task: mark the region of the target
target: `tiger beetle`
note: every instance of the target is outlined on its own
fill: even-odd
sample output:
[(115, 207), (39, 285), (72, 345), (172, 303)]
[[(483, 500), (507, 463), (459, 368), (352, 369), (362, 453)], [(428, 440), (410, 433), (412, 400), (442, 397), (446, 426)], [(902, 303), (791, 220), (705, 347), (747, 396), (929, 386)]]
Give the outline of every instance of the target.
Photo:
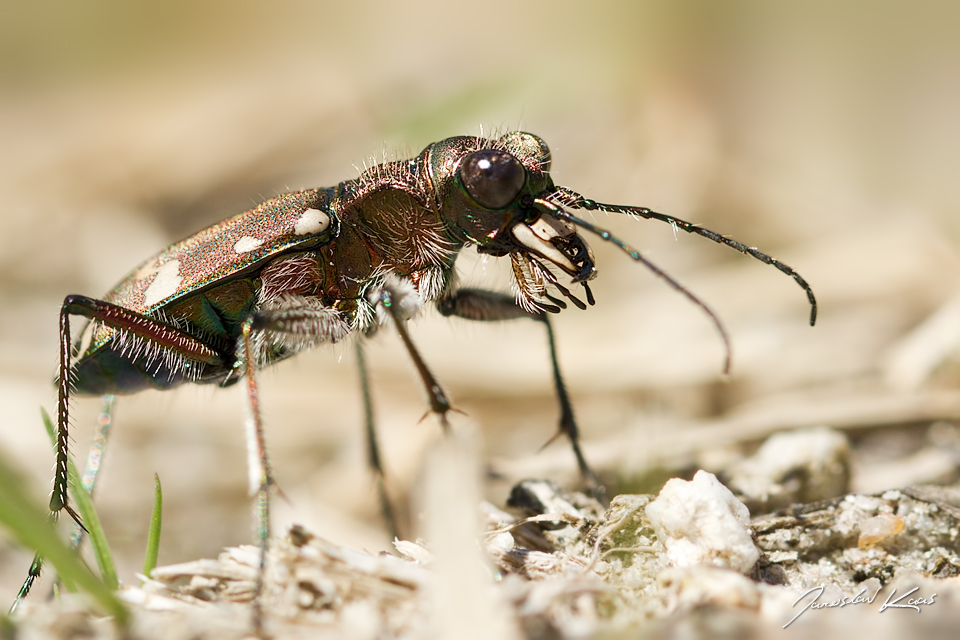
[[(549, 316), (566, 308), (568, 301), (582, 310), (596, 302), (588, 284), (597, 274), (593, 253), (578, 231), (588, 230), (646, 267), (709, 314), (727, 348), (724, 369), (729, 369), (729, 340), (717, 316), (704, 303), (633, 248), (600, 227), (569, 212), (574, 209), (614, 213), (659, 220), (750, 255), (792, 277), (805, 291), (811, 306), (810, 325), (815, 323), (817, 307), (812, 289), (796, 271), (756, 249), (699, 226), (640, 207), (602, 204), (554, 183), (550, 175), (551, 153), (542, 138), (514, 131), (495, 139), (461, 136), (431, 144), (414, 159), (386, 162), (332, 188), (311, 189), (282, 195), (176, 243), (138, 266), (101, 299), (69, 294), (61, 306), (56, 461), (50, 508), (54, 516), (63, 509), (79, 522), (67, 498), (69, 399), (72, 394), (108, 396), (196, 383), (228, 386), (245, 379), (249, 403), (247, 426), (251, 493), (256, 495), (255, 518), (261, 557), (253, 605), (253, 627), (262, 631), (261, 595), (269, 534), (269, 493), (274, 481), (267, 456), (257, 390), (256, 371), (318, 344), (355, 336), (366, 412), (370, 462), (376, 474), (384, 513), (390, 514), (373, 426), (362, 346), (384, 324), (393, 324), (414, 363), (429, 398), (430, 410), (447, 430), (451, 401), (412, 343), (405, 324), (426, 303), (433, 303), (442, 315), (484, 322), (524, 318), (541, 322), (545, 328), (560, 415), (558, 436), (566, 434), (585, 484), (598, 496), (604, 491), (580, 448), (577, 424), (560, 370)], [(481, 254), (511, 258), (515, 295), (458, 286), (454, 266), (459, 251), (470, 244)], [(71, 340), (70, 316), (87, 317), (88, 325), (76, 344)], [(24, 597), (41, 571), (37, 560), (17, 599)], [(583, 287), (584, 303), (562, 280)]]

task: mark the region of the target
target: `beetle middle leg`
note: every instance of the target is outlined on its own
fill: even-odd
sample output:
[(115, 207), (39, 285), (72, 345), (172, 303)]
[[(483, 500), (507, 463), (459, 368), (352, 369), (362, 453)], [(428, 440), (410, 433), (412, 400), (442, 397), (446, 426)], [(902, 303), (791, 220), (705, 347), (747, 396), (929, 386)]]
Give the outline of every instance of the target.
[(270, 489), (275, 485), (267, 453), (256, 376), (264, 343), (255, 343), (255, 335), (259, 333), (274, 334), (283, 343), (283, 336), (291, 336), (309, 341), (336, 342), (349, 333), (349, 326), (337, 311), (323, 305), (317, 298), (295, 295), (288, 295), (277, 301), (275, 306), (255, 312), (244, 321), (237, 347), (237, 354), (247, 386), (248, 400), (247, 436), (250, 491), (255, 497), (254, 513), (257, 539), (261, 554), (252, 604), (254, 632), (263, 637), (263, 611), (261, 602), (270, 532)]
[[(436, 413), (445, 431), (450, 429), (446, 413), (452, 409), (447, 395), (413, 343), (406, 328), (406, 320), (423, 305), (416, 291), (408, 289), (398, 281), (391, 279), (378, 288), (371, 290), (367, 296), (370, 302), (384, 311), (392, 320), (405, 347), (414, 363), (428, 396), (432, 413)], [(355, 344), (363, 401), (369, 465), (374, 473), (380, 504), (381, 514), (392, 538), (400, 538), (395, 514), (386, 489), (385, 475), (380, 454), (373, 413), (369, 379), (363, 347), (363, 338), (358, 337)]]
[[(264, 585), (264, 572), (270, 532), (269, 513), (269, 492), (274, 483), (266, 450), (256, 379), (259, 354), (254, 338), (257, 332), (291, 336), (325, 342), (337, 342), (350, 332), (349, 324), (334, 310), (323, 306), (316, 297), (289, 295), (275, 301), (275, 307), (254, 312), (243, 324), (238, 347), (238, 359), (241, 363), (248, 390), (248, 447), (251, 493), (255, 493), (255, 515), (261, 555), (253, 605), (253, 622), (256, 633), (263, 634), (262, 606), (260, 599)], [(390, 281), (372, 293), (371, 300), (382, 307), (392, 320), (415, 365), (429, 396), (431, 411), (437, 414), (445, 429), (450, 429), (446, 415), (452, 408), (445, 392), (420, 355), (406, 329), (406, 321), (411, 313), (411, 301), (417, 298), (414, 307), (419, 308), (418, 293), (405, 291), (403, 285)], [(364, 389), (370, 459), (382, 485), (382, 468), (374, 431), (362, 348), (359, 337), (357, 349), (361, 368), (361, 379)], [(382, 489), (381, 499), (388, 525), (396, 534), (396, 526), (386, 494)]]
[(355, 348), (360, 378), (364, 412), (367, 443), (368, 462), (374, 473), (380, 505), (381, 513), (391, 538), (400, 538), (395, 514), (386, 489), (386, 478), (381, 458), (375, 424), (369, 377), (367, 370), (362, 337), (355, 340)]
[(543, 323), (547, 333), (555, 392), (560, 406), (560, 415), (558, 436), (565, 433), (570, 442), (582, 477), (592, 494), (602, 502), (606, 502), (605, 489), (587, 462), (580, 446), (579, 433), (571, 402), (559, 367), (554, 334), (548, 315), (544, 312), (534, 313), (525, 310), (518, 305), (513, 297), (505, 294), (480, 289), (462, 288), (437, 301), (437, 308), (442, 315), (480, 321), (498, 321), (522, 318), (527, 318)]

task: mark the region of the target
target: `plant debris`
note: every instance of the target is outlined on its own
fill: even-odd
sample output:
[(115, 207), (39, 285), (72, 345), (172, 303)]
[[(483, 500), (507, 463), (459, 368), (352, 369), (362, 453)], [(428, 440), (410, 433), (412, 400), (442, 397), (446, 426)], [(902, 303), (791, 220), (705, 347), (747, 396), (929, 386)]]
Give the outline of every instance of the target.
[[(591, 496), (563, 491), (551, 482), (530, 480), (517, 485), (505, 510), (483, 502), (485, 587), (480, 596), (496, 602), (510, 635), (529, 638), (644, 637), (741, 637), (743, 633), (770, 634), (786, 626), (802, 634), (838, 633), (858, 625), (886, 637), (895, 632), (942, 632), (949, 628), (960, 596), (960, 487), (921, 486), (872, 494), (850, 494), (747, 519), (745, 507), (709, 473), (699, 472), (693, 481), (672, 480), (659, 495), (619, 495), (605, 511)], [(433, 624), (440, 581), (435, 570), (437, 559), (429, 541), (395, 541), (395, 553), (374, 554), (337, 545), (295, 526), (271, 547), (264, 598), (267, 631), (276, 638), (437, 638)], [(132, 637), (158, 639), (247, 637), (259, 553), (253, 546), (229, 548), (217, 558), (158, 568), (139, 587), (124, 587), (120, 594), (133, 608)], [(121, 637), (122, 631), (84, 612), (78, 597), (47, 603), (29, 602), (22, 617), (31, 619), (26, 637)]]

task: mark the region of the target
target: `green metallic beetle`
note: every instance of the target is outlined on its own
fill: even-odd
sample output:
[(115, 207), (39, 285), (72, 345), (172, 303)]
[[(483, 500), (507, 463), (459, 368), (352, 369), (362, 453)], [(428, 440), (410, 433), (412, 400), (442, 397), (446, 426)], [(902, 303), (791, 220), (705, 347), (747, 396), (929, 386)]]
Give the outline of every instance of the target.
[[(592, 252), (577, 230), (583, 228), (613, 243), (707, 311), (728, 345), (726, 334), (712, 311), (642, 255), (606, 231), (569, 213), (570, 209), (596, 210), (656, 219), (744, 252), (790, 275), (807, 292), (814, 324), (817, 304), (809, 285), (792, 268), (750, 247), (706, 229), (644, 208), (601, 204), (554, 184), (550, 176), (550, 151), (542, 139), (528, 133), (512, 132), (495, 139), (456, 137), (432, 144), (415, 158), (378, 165), (335, 187), (284, 194), (175, 244), (142, 263), (100, 300), (78, 295), (67, 296), (61, 308), (57, 464), (50, 509), (55, 513), (65, 508), (75, 517), (67, 499), (68, 403), (69, 395), (129, 394), (148, 388), (166, 389), (188, 382), (228, 385), (246, 378), (250, 403), (251, 489), (258, 494), (260, 546), (267, 549), (270, 476), (257, 400), (255, 371), (321, 342), (337, 342), (357, 332), (370, 337), (389, 317), (399, 333), (427, 390), (431, 408), (445, 426), (451, 403), (409, 339), (404, 323), (425, 303), (434, 303), (442, 315), (485, 321), (528, 318), (543, 322), (547, 331), (555, 387), (561, 409), (560, 433), (568, 436), (584, 479), (596, 493), (603, 491), (581, 452), (572, 408), (558, 367), (554, 337), (547, 316), (566, 307), (565, 298), (583, 310), (587, 306), (559, 280), (582, 286), (588, 305), (595, 303), (587, 282), (597, 275)], [(460, 250), (470, 244), (485, 254), (510, 257), (515, 278), (515, 296), (457, 286), (453, 265)], [(91, 320), (77, 347), (71, 341), (69, 319), (74, 314)], [(383, 480), (368, 410), (371, 461)], [(39, 572), (38, 561), (21, 595)], [(255, 626), (260, 624), (259, 604), (255, 604)]]

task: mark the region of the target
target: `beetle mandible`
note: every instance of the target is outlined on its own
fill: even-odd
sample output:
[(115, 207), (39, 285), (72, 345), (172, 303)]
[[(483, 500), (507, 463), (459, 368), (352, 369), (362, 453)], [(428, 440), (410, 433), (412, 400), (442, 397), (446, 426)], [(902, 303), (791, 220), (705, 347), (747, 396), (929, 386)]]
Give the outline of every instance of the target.
[[(263, 564), (269, 533), (269, 493), (273, 480), (265, 450), (255, 371), (321, 342), (336, 342), (355, 334), (362, 366), (361, 342), (389, 318), (399, 334), (427, 391), (431, 410), (446, 428), (450, 402), (410, 339), (404, 323), (425, 303), (433, 303), (443, 315), (481, 321), (527, 318), (542, 322), (547, 333), (553, 381), (560, 408), (559, 434), (567, 435), (584, 480), (597, 494), (603, 490), (580, 449), (577, 425), (559, 367), (549, 316), (571, 303), (582, 309), (595, 303), (588, 282), (597, 275), (592, 251), (578, 231), (582, 228), (615, 245), (706, 311), (718, 328), (727, 347), (725, 369), (729, 367), (729, 341), (716, 315), (701, 301), (630, 246), (603, 229), (569, 212), (573, 209), (609, 212), (659, 220), (755, 257), (792, 277), (805, 291), (811, 306), (810, 323), (815, 323), (817, 306), (811, 287), (792, 268), (751, 247), (691, 223), (641, 207), (602, 204), (554, 183), (549, 173), (551, 158), (546, 142), (530, 133), (512, 132), (495, 139), (462, 135), (431, 144), (414, 159), (386, 162), (332, 188), (311, 189), (278, 196), (177, 243), (143, 262), (101, 299), (69, 294), (61, 306), (56, 463), (50, 511), (66, 510), (77, 520), (67, 498), (69, 395), (129, 394), (148, 388), (167, 389), (186, 383), (229, 385), (245, 379), (248, 389), (251, 492), (257, 494), (257, 528)], [(457, 286), (454, 264), (460, 250), (471, 244), (482, 254), (511, 258), (515, 295)], [(81, 316), (91, 320), (76, 346), (71, 338), (69, 316)], [(370, 457), (382, 485), (382, 474), (367, 402)], [(24, 596), (41, 568), (37, 561), (20, 594)], [(582, 286), (586, 304), (560, 281)], [(259, 601), (254, 599), (254, 625), (260, 627)]]

